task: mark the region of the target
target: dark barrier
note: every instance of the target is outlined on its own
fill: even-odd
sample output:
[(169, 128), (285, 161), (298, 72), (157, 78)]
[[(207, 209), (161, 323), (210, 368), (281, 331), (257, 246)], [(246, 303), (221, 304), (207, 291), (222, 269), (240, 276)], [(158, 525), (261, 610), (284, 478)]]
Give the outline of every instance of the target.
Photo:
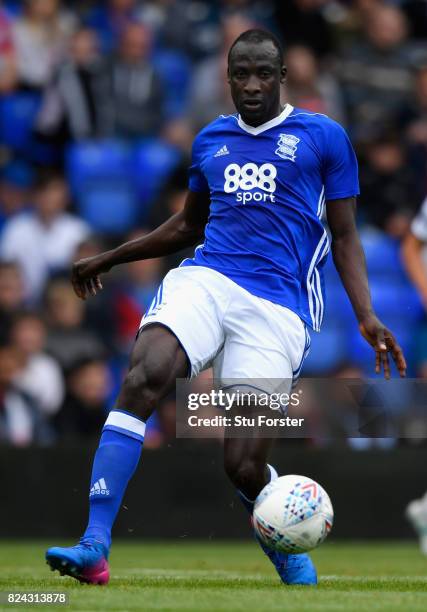
[[(181, 439), (163, 450), (144, 451), (140, 467), (128, 490), (115, 530), (115, 536), (154, 538), (214, 538), (247, 537), (249, 533), (247, 516), (223, 472), (220, 445), (214, 442), (191, 443)], [(318, 480), (331, 495), (336, 517), (333, 533), (335, 538), (399, 538), (411, 536), (412, 532), (404, 519), (403, 512), (408, 501), (423, 494), (427, 488), (427, 449), (405, 449), (356, 452), (343, 449), (311, 450), (283, 440), (274, 450), (272, 461), (281, 473), (300, 473)], [(68, 448), (17, 450), (2, 448), (0, 452), (0, 481), (2, 496), (0, 507), (0, 537), (78, 537), (85, 525), (92, 448)]]

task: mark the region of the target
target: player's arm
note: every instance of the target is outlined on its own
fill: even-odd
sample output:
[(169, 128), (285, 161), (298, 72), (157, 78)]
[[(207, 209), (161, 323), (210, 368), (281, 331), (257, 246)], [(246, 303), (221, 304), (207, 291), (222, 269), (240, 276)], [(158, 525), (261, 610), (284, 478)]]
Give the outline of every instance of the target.
[(425, 262), (423, 261), (422, 252), (425, 243), (417, 237), (410, 231), (403, 242), (401, 251), (404, 264), (408, 275), (417, 289), (424, 306), (427, 308), (427, 276)]
[(332, 238), (332, 252), (335, 265), (348, 295), (359, 324), (360, 333), (374, 349), (376, 354), (376, 373), (380, 373), (382, 367), (386, 378), (390, 378), (389, 352), (392, 356), (401, 376), (406, 376), (406, 362), (402, 351), (391, 331), (378, 319), (373, 310), (368, 282), (364, 253), (357, 230), (355, 220), (356, 202), (354, 197), (327, 201), (327, 216)]
[(186, 200), (183, 210), (173, 216), (155, 230), (146, 235), (123, 244), (114, 249), (89, 258), (82, 259), (73, 264), (71, 278), (74, 290), (78, 297), (84, 299), (90, 294), (95, 295), (97, 290), (102, 289), (100, 274), (107, 272), (117, 265), (139, 260), (165, 256), (194, 245), (202, 239), (208, 218), (210, 201), (209, 192), (195, 192), (189, 191)]

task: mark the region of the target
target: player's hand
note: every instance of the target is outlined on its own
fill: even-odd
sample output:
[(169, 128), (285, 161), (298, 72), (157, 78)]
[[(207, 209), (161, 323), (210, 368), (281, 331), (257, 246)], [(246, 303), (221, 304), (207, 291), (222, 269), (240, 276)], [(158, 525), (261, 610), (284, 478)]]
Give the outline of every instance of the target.
[(103, 287), (100, 278), (100, 274), (108, 272), (111, 267), (107, 262), (103, 254), (79, 260), (73, 264), (71, 274), (71, 282), (74, 290), (77, 296), (82, 299), (85, 300), (88, 295), (96, 295), (97, 291), (102, 290)]
[(374, 349), (376, 354), (376, 360), (375, 371), (378, 375), (383, 368), (385, 379), (390, 379), (390, 369), (389, 354), (391, 354), (401, 377), (406, 376), (406, 361), (402, 350), (391, 331), (385, 327), (379, 319), (373, 313), (364, 318), (359, 324), (359, 328), (362, 335)]

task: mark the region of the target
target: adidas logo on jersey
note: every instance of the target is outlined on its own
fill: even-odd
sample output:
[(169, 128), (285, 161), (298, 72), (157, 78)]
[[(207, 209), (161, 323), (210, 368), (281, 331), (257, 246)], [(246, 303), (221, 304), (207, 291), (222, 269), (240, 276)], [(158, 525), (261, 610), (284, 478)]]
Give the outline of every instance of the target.
[(227, 145), (225, 145), (219, 149), (214, 156), (214, 157), (218, 157), (222, 156), (230, 154), (229, 153), (229, 149), (228, 151)]
[(90, 493), (89, 497), (93, 496), (94, 495), (104, 495), (108, 496), (110, 493), (109, 489), (108, 489), (104, 478), (100, 478), (99, 480), (94, 483), (90, 490)]

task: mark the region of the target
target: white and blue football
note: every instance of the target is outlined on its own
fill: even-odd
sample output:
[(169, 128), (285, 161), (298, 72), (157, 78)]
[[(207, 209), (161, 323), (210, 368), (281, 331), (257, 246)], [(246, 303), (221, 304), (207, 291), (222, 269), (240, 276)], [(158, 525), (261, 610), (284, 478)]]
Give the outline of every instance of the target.
[(313, 549), (320, 545), (326, 538), (332, 527), (334, 515), (331, 501), (325, 490), (315, 481), (305, 476), (293, 475), (287, 475), (278, 478), (266, 485), (255, 500), (253, 515), (253, 524), (257, 535), (264, 545), (277, 551), (296, 554), (303, 553)]

